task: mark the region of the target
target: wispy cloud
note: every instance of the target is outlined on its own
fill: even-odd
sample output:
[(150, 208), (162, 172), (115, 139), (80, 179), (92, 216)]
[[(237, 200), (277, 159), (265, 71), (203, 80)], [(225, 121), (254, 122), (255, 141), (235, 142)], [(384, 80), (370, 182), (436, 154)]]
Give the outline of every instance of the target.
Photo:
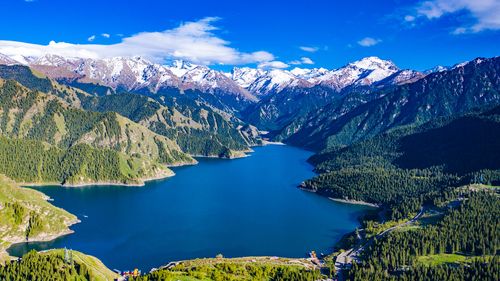
[(109, 38), (112, 36), (110, 34), (106, 33), (102, 33), (101, 36), (105, 38)]
[(258, 63), (258, 68), (265, 69), (281, 69), (288, 68), (289, 66), (289, 65), (283, 62), (279, 61), (271, 61), (267, 62), (263, 62), (259, 64)]
[(310, 65), (314, 64), (314, 61), (311, 59), (307, 57), (301, 57), (301, 59), (299, 60), (294, 60), (290, 62), (289, 63), (289, 64), (294, 65), (299, 65), (303, 64)]
[(479, 32), (485, 30), (500, 30), (500, 1), (496, 0), (430, 0), (421, 2), (416, 6), (414, 7), (412, 16), (424, 18), (430, 20), (436, 19), (446, 15), (464, 11), (468, 12), (473, 20), (472, 22), (466, 23), (462, 26), (457, 27), (452, 33), (454, 34), (473, 33)]
[(93, 35), (89, 37), (88, 37), (87, 41), (92, 42), (97, 38), (95, 37), (97, 36)]
[[(11, 41), (0, 41), (0, 53), (10, 55), (38, 56), (49, 53), (70, 57), (101, 58), (119, 56), (142, 56), (158, 62), (170, 59), (184, 59), (196, 63), (209, 65), (214, 64), (225, 64), (232, 65), (268, 62), (279, 67), (280, 65), (274, 62), (274, 55), (266, 51), (242, 52), (230, 46), (229, 42), (217, 36), (214, 32), (218, 29), (214, 24), (219, 18), (209, 17), (196, 21), (184, 23), (175, 28), (159, 32), (144, 32), (123, 38), (120, 43), (110, 45), (92, 44), (76, 44), (52, 41), (47, 45), (42, 45)], [(96, 36), (91, 36), (88, 41), (94, 40)]]
[(310, 52), (313, 53), (318, 51), (320, 49), (317, 47), (305, 46), (301, 46), (298, 48), (306, 52)]
[(365, 37), (357, 42), (360, 46), (367, 47), (373, 46), (381, 42), (382, 40), (370, 37)]
[(416, 17), (412, 15), (406, 15), (404, 18), (405, 21), (407, 22), (411, 22), (415, 21)]

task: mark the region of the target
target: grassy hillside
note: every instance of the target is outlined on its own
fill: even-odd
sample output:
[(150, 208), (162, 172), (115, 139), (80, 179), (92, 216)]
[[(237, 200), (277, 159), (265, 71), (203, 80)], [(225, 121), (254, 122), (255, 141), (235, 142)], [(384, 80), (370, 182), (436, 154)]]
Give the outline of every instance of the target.
[(181, 99), (162, 99), (158, 101), (142, 95), (124, 93), (97, 97), (81, 96), (81, 104), (83, 109), (94, 111), (105, 112), (114, 111), (146, 127), (159, 134), (176, 141), (182, 150), (193, 155), (228, 157), (240, 151), (248, 150), (249, 146), (259, 144), (258, 139), (254, 136), (247, 136), (238, 127), (240, 122), (232, 117), (227, 117), (206, 106)]
[(172, 171), (163, 165), (146, 157), (136, 156), (131, 156), (109, 149), (98, 149), (86, 144), (78, 144), (66, 149), (62, 149), (43, 142), (0, 137), (0, 172), (19, 182), (41, 184), (45, 183), (75, 185), (95, 183), (142, 184), (145, 178), (161, 178), (173, 175)]
[(0, 260), (5, 259), (6, 255), (5, 249), (13, 243), (27, 241), (50, 240), (64, 234), (70, 233), (69, 226), (77, 222), (77, 218), (64, 210), (56, 207), (47, 202), (47, 197), (40, 192), (30, 189), (20, 187), (11, 180), (0, 174)]
[(183, 151), (192, 155), (215, 156), (226, 157), (241, 156), (243, 151), (247, 151), (251, 145), (260, 144), (260, 140), (254, 135), (249, 135), (239, 129), (242, 122), (233, 116), (210, 106), (202, 102), (195, 101), (177, 93), (173, 96), (166, 92), (161, 95), (152, 95), (148, 93), (139, 93), (135, 94), (125, 93), (117, 93), (110, 88), (94, 84), (76, 82), (72, 79), (56, 81), (49, 79), (36, 71), (25, 66), (0, 66), (0, 78), (14, 80), (31, 90), (38, 91), (57, 97), (72, 107), (97, 112), (115, 112), (133, 121), (141, 124), (159, 134), (165, 136), (178, 143)]
[(46, 280), (63, 281), (67, 280), (112, 281), (119, 277), (119, 276), (104, 266), (101, 261), (95, 258), (76, 251), (68, 250), (57, 249), (39, 253), (33, 251), (23, 256), (21, 260), (8, 262), (4, 266), (0, 265), (0, 280)]
[[(75, 264), (83, 265), (87, 267), (91, 280), (102, 281), (110, 281), (115, 280), (118, 276), (117, 274), (105, 266), (100, 260), (95, 257), (76, 251), (72, 250), (67, 250), (66, 252), (69, 252)], [(41, 255), (56, 256), (64, 259), (65, 254), (65, 249), (54, 249), (46, 252), (40, 253)]]
[(7, 137), (29, 139), (41, 141), (66, 149), (78, 144), (88, 144), (97, 148), (111, 149), (130, 155), (138, 155), (149, 158), (153, 161), (170, 165), (175, 165), (194, 162), (192, 158), (184, 153), (174, 141), (154, 133), (142, 126), (113, 112), (101, 113), (85, 111), (74, 107), (57, 97), (28, 89), (11, 80), (0, 80), (0, 131), (2, 135)]
[(170, 268), (157, 270), (133, 280), (138, 281), (175, 281), (180, 280), (185, 281), (204, 280), (202, 281), (217, 280), (226, 280), (230, 281), (235, 280), (243, 281), (260, 280), (264, 281), (279, 280), (318, 280), (326, 277), (320, 273), (318, 268), (309, 261), (304, 259), (295, 259), (262, 257), (247, 257), (243, 258), (226, 259), (222, 258), (189, 260), (181, 262)]

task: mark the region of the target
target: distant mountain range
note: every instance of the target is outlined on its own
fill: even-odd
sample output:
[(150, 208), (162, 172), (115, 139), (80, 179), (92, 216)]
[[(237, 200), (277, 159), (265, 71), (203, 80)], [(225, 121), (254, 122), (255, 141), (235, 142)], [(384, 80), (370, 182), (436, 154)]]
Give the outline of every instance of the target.
[[(217, 122), (230, 122), (229, 128), (244, 128), (245, 132), (234, 133), (229, 131), (225, 135), (242, 136), (244, 140), (238, 140), (230, 149), (243, 150), (258, 133), (249, 124), (254, 125), (261, 130), (270, 132), (265, 137), (319, 150), (336, 145), (344, 145), (373, 136), (396, 126), (424, 122), (438, 116), (444, 116), (465, 112), (475, 106), (498, 103), (498, 58), (478, 59), (448, 67), (439, 66), (424, 72), (398, 68), (393, 62), (375, 57), (367, 57), (337, 69), (330, 70), (323, 68), (282, 70), (278, 69), (235, 68), (230, 72), (224, 72), (183, 61), (175, 61), (169, 65), (156, 64), (140, 57), (99, 59), (69, 58), (49, 54), (39, 57), (10, 57), (0, 54), (0, 65), (27, 65), (34, 72), (58, 82), (84, 91), (93, 96), (103, 98), (89, 102), (89, 97), (79, 98), (87, 110), (116, 111), (156, 131), (175, 139), (194, 134), (179, 130), (169, 126), (158, 126), (159, 117), (138, 115), (115, 105), (134, 99), (131, 95), (117, 96), (132, 93), (151, 98), (156, 111), (158, 106), (175, 108), (181, 115), (196, 122), (201, 120), (192, 113), (205, 111), (224, 118), (216, 118)], [(191, 148), (188, 143), (181, 140), (180, 147), (194, 154), (208, 154), (202, 150)], [(151, 106), (145, 100), (137, 104)], [(217, 153), (223, 154), (223, 144)], [(164, 127), (172, 131), (167, 133)]]
[(183, 61), (175, 61), (170, 65), (162, 65), (150, 62), (142, 57), (98, 59), (68, 58), (49, 54), (39, 57), (10, 57), (0, 54), (0, 63), (9, 65), (16, 64), (26, 65), (43, 73), (49, 77), (57, 80), (76, 81), (83, 83), (93, 83), (103, 85), (119, 91), (134, 91), (147, 90), (154, 93), (166, 88), (176, 88), (180, 90), (198, 90), (204, 92), (222, 92), (233, 95), (237, 98), (253, 102), (257, 101), (261, 96), (279, 92), (287, 88), (308, 88), (318, 85), (325, 86), (338, 91), (350, 86), (365, 86), (377, 83), (378, 86), (385, 84), (399, 84), (423, 76), (420, 72), (409, 70), (400, 70), (394, 63), (375, 57), (368, 57), (352, 63), (338, 69), (328, 70), (324, 68), (283, 70), (275, 69), (267, 70), (248, 68), (235, 68), (229, 73), (218, 71), (205, 66), (196, 65)]
[(476, 59), (469, 62), (460, 64), (448, 70), (435, 72), (428, 75), (414, 82), (396, 86), (384, 88), (367, 94), (360, 91), (354, 92), (334, 100), (325, 106), (316, 111), (309, 111), (308, 115), (297, 118), (279, 131), (278, 138), (299, 146), (308, 147), (315, 150), (320, 150), (328, 147), (348, 145), (400, 126), (425, 123), (435, 118), (465, 113), (479, 107), (500, 105), (500, 57), (488, 59)]

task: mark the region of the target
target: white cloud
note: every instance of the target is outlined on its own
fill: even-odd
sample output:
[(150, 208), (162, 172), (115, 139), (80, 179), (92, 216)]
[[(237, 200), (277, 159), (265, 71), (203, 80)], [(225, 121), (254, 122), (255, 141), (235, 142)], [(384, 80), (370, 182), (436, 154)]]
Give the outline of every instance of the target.
[(411, 22), (415, 21), (416, 17), (412, 15), (407, 15), (404, 17), (405, 21), (410, 22)]
[(90, 36), (87, 40), (87, 41), (92, 42), (97, 38), (95, 37), (97, 36), (94, 35)]
[(106, 33), (102, 33), (101, 36), (105, 38), (109, 38), (112, 36), (110, 34)]
[(310, 65), (314, 64), (314, 61), (311, 59), (307, 57), (302, 57), (301, 60), (303, 64), (307, 64)]
[(320, 49), (316, 47), (305, 46), (301, 46), (298, 48), (304, 51), (313, 53), (318, 51)]
[[(97, 58), (102, 58), (120, 56), (142, 56), (157, 62), (161, 62), (170, 59), (182, 59), (201, 64), (227, 64), (232, 65), (252, 63), (273, 62), (274, 56), (270, 53), (265, 51), (247, 52), (241, 52), (229, 46), (230, 42), (224, 40), (213, 34), (217, 28), (212, 24), (219, 19), (210, 17), (197, 21), (184, 23), (175, 28), (159, 32), (144, 32), (123, 38), (120, 43), (110, 45), (90, 44), (75, 44), (51, 41), (48, 45), (42, 45), (11, 41), (0, 41), (0, 53), (8, 55), (38, 56), (49, 53), (70, 57)], [(95, 39), (94, 35), (88, 39)]]
[(314, 61), (311, 59), (307, 57), (301, 57), (301, 59), (299, 60), (294, 60), (289, 62), (288, 64), (293, 65), (298, 65), (305, 64), (310, 65), (314, 64)]
[(289, 65), (283, 62), (279, 61), (270, 61), (266, 62), (263, 62), (259, 64), (258, 63), (258, 68), (265, 69), (281, 69), (288, 68), (289, 66)]
[(373, 46), (381, 42), (383, 40), (373, 38), (371, 37), (366, 37), (357, 42), (360, 46), (367, 47)]
[(459, 27), (455, 29), (452, 33), (452, 34), (457, 35), (458, 35), (462, 34), (467, 33), (467, 29), (463, 27)]
[(474, 18), (474, 22), (456, 29), (452, 34), (459, 34), (471, 32), (478, 32), (489, 29), (494, 30), (500, 30), (500, 1), (496, 0), (432, 0), (421, 2), (415, 9), (415, 16), (419, 16), (424, 17), (430, 20), (439, 18), (445, 15), (456, 13), (462, 11), (467, 11)]

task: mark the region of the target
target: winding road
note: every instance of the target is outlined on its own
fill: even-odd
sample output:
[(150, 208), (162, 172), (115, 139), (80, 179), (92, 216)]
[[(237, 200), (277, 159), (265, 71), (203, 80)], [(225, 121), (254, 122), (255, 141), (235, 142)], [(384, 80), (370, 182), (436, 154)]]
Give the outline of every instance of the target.
[(343, 252), (337, 256), (335, 264), (335, 269), (338, 274), (338, 280), (344, 280), (342, 274), (342, 269), (349, 268), (352, 264), (353, 261), (359, 261), (360, 255), (366, 247), (374, 241), (374, 238), (380, 238), (399, 227), (410, 225), (414, 223), (422, 216), (425, 208), (421, 207), (419, 213), (410, 220), (404, 223), (399, 224), (389, 228), (374, 236), (364, 243)]

